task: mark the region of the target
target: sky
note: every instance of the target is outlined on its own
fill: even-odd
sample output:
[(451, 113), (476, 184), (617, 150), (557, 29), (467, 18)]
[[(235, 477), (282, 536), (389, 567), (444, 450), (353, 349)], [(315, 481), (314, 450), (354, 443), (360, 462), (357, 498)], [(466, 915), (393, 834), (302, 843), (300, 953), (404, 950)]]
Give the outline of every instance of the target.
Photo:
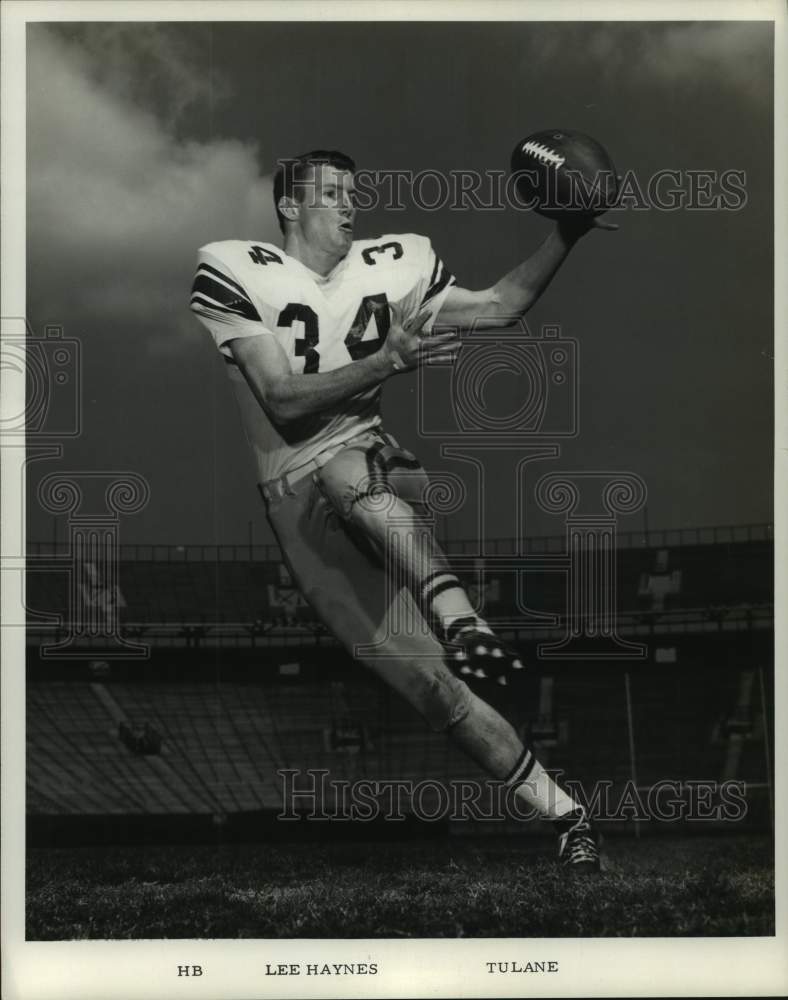
[[(732, 211), (631, 207), (610, 213), (618, 233), (593, 232), (580, 243), (526, 321), (533, 335), (549, 323), (577, 342), (578, 436), (561, 442), (558, 457), (533, 463), (527, 477), (525, 521), (527, 534), (561, 534), (561, 521), (536, 509), (531, 488), (542, 473), (630, 471), (648, 486), (647, 510), (621, 519), (621, 530), (764, 522), (772, 520), (773, 266), (771, 27), (768, 23), (189, 23), (28, 25), (27, 316), (36, 334), (52, 323), (81, 343), (83, 433), (65, 442), (62, 460), (37, 463), (34, 476), (65, 470), (136, 471), (151, 487), (147, 508), (121, 521), (122, 542), (231, 544), (270, 539), (224, 366), (209, 337), (188, 311), (188, 296), (198, 246), (229, 237), (281, 242), (271, 203), (271, 176), (278, 158), (316, 147), (342, 148), (367, 170), (506, 171), (515, 141), (541, 128), (571, 128), (593, 135), (607, 147), (620, 171), (644, 184), (659, 170), (678, 170), (685, 188), (692, 171), (743, 171), (746, 203)], [(358, 237), (412, 231), (427, 235), (463, 287), (491, 285), (537, 247), (552, 225), (530, 211), (420, 208), (406, 196), (403, 210), (365, 210), (356, 222)], [(485, 525), (478, 527), (477, 481), (470, 476), (468, 502), (440, 527), (451, 538), (514, 534), (513, 454), (492, 449), (486, 458)], [(471, 467), (441, 454), (441, 438), (420, 433), (417, 376), (389, 380), (384, 393), (385, 426), (431, 470), (469, 476)], [(48, 539), (66, 528), (30, 502), (27, 537)], [(515, 405), (524, 388), (511, 374), (500, 374), (489, 405)], [(444, 383), (425, 382), (431, 413), (451, 405)]]

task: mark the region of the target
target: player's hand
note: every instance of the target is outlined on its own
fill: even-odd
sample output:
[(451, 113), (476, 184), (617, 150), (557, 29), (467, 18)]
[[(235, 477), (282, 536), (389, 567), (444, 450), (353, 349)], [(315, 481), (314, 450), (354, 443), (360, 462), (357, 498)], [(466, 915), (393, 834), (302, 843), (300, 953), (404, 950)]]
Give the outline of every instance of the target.
[(455, 332), (425, 335), (422, 331), (431, 314), (426, 310), (400, 324), (393, 321), (381, 351), (393, 370), (397, 372), (413, 370), (428, 360), (453, 357), (461, 346), (461, 342)]

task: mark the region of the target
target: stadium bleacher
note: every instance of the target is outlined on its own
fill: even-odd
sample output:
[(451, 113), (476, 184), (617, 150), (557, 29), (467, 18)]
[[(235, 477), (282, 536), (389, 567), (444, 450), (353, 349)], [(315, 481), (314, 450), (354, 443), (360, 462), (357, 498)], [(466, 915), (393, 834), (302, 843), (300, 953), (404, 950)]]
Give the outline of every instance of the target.
[[(126, 548), (114, 601), (121, 625), (141, 627), (152, 652), (145, 662), (96, 661), (93, 647), (86, 645), (83, 659), (59, 663), (40, 654), (53, 629), (41, 624), (40, 613), (67, 612), (67, 574), (35, 571), (35, 553), (28, 574), (27, 806), (30, 817), (203, 816), (221, 823), (229, 816), (282, 809), (282, 769), (328, 769), (332, 780), (486, 780), (482, 771), (455, 751), (443, 735), (432, 733), (408, 705), (336, 649), (314, 646), (322, 635), (278, 560), (255, 561), (243, 550), (215, 561), (194, 559), (187, 550), (145, 551), (142, 561)], [(618, 607), (645, 623), (648, 657), (642, 660), (545, 662), (537, 656), (538, 631), (520, 640), (531, 669), (522, 689), (490, 696), (535, 745), (542, 761), (586, 787), (605, 780), (619, 791), (630, 781), (645, 789), (660, 781), (742, 781), (765, 795), (770, 787), (772, 693), (771, 680), (772, 547), (763, 525), (741, 538), (716, 528), (718, 541), (691, 534), (618, 549)], [(522, 615), (523, 607), (560, 612), (566, 582), (562, 573), (529, 574), (519, 596), (514, 572), (488, 582), (489, 612), (504, 617)], [(208, 630), (229, 624), (237, 626), (245, 638), (209, 650), (193, 639), (187, 649), (170, 647), (171, 637), (199, 625)], [(656, 626), (670, 619), (671, 634), (658, 636)], [(727, 630), (737, 609), (736, 631)]]

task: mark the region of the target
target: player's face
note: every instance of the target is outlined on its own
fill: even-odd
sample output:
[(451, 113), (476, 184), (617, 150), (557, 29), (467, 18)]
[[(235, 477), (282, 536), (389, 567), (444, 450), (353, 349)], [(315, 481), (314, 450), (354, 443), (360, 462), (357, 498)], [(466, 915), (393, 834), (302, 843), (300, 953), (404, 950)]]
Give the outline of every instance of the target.
[(329, 165), (309, 166), (298, 200), (299, 208), (298, 225), (307, 244), (324, 252), (345, 255), (352, 244), (355, 213), (354, 186), (353, 174), (348, 171), (339, 170)]

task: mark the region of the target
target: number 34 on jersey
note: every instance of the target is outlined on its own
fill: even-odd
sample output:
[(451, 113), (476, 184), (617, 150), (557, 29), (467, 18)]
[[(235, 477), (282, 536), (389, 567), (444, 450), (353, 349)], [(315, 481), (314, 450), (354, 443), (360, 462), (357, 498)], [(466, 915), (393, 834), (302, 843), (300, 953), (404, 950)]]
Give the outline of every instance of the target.
[(212, 334), (219, 350), (231, 360), (230, 341), (239, 337), (273, 336), (284, 349), (294, 374), (330, 371), (376, 352), (387, 336), (393, 318), (402, 323), (425, 308), (433, 314), (423, 329), (428, 331), (454, 278), (433, 251), (429, 239), (413, 234), (397, 234), (353, 243), (349, 253), (328, 276), (323, 278), (272, 244), (234, 240), (208, 244), (199, 251), (197, 272), (192, 289), (191, 307)]

